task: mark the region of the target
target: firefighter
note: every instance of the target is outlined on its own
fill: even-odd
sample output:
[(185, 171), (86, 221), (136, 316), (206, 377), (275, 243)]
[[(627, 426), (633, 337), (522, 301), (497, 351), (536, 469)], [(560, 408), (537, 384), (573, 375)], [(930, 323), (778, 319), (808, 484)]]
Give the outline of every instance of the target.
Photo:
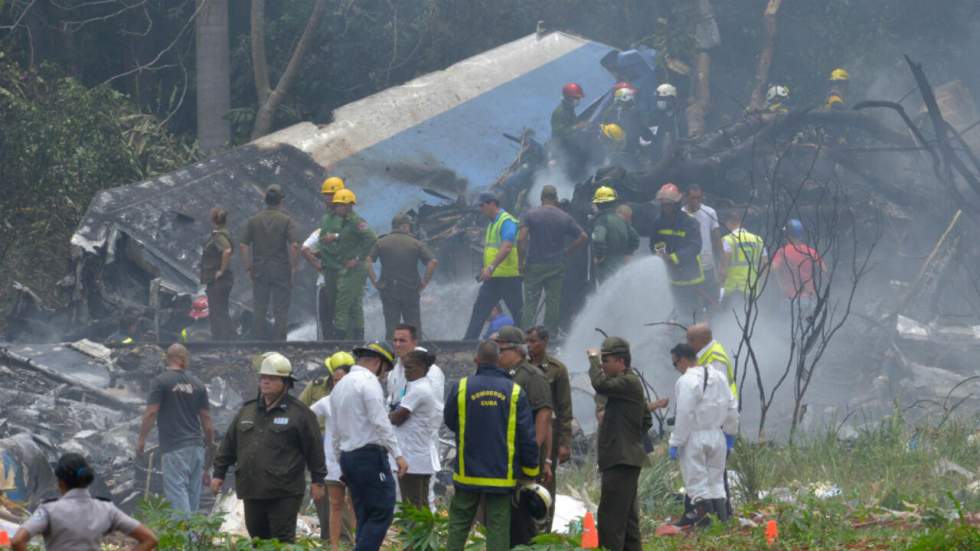
[(208, 296), (200, 296), (193, 301), (188, 316), (191, 318), (192, 322), (181, 330), (179, 339), (181, 343), (196, 342), (204, 342), (212, 339), (211, 325), (209, 322), (210, 313)]
[(510, 549), (510, 526), (511, 502), (520, 478), (533, 478), (539, 475), (538, 459), (539, 455), (531, 409), (525, 393), (498, 365), (500, 352), (497, 343), (483, 340), (478, 346), (475, 361), (477, 368), (476, 374), (463, 378), (451, 388), (444, 412), (444, 423), (455, 434), (457, 454), (453, 477), (455, 492), (449, 510), (449, 534), (446, 549), (450, 551), (463, 551), (480, 502), (484, 500), (487, 531), (486, 550), (491, 551), (505, 551)]
[(560, 164), (566, 173), (574, 174), (579, 172), (583, 169), (587, 155), (582, 143), (581, 125), (577, 122), (576, 108), (585, 95), (581, 86), (573, 81), (564, 85), (562, 89), (562, 100), (551, 115), (551, 140), (549, 144), (550, 153), (556, 163)]
[(700, 253), (702, 245), (699, 224), (694, 218), (681, 210), (682, 194), (675, 184), (667, 183), (656, 193), (656, 199), (661, 207), (660, 215), (653, 225), (650, 245), (652, 252), (665, 262), (675, 303), (674, 310), (680, 320), (694, 320), (699, 313), (704, 279), (704, 273), (700, 258)]
[(340, 269), (338, 273), (338, 285), (334, 319), (335, 335), (337, 339), (363, 340), (364, 332), (363, 296), (367, 278), (367, 257), (377, 239), (367, 222), (352, 209), (356, 203), (356, 195), (347, 188), (335, 192), (332, 202), (335, 216), (341, 220), (340, 229), (336, 234), (336, 256)]
[(764, 110), (766, 113), (787, 113), (789, 110), (788, 103), (790, 95), (790, 89), (786, 85), (772, 85), (768, 88)]
[(639, 246), (639, 236), (631, 224), (623, 217), (617, 215), (616, 210), (617, 193), (614, 188), (607, 186), (601, 186), (594, 192), (593, 203), (598, 210), (593, 226), (591, 238), (593, 275), (593, 279), (600, 284), (609, 278), (626, 263)]
[(825, 109), (843, 109), (846, 105), (846, 98), (849, 85), (849, 75), (848, 71), (839, 67), (833, 70), (829, 78), (829, 88), (825, 104)]

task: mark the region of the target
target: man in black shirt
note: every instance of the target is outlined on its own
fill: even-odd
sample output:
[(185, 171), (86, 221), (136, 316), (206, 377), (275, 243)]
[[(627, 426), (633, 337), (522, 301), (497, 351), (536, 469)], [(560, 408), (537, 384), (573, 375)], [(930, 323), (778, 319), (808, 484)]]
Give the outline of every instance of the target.
[(136, 451), (139, 456), (143, 454), (146, 439), (156, 419), (159, 435), (159, 445), (164, 483), (164, 494), (175, 510), (192, 514), (197, 511), (202, 487), (205, 464), (205, 445), (210, 447), (214, 439), (214, 433), (209, 411), (207, 391), (201, 381), (186, 372), (189, 356), (187, 349), (182, 344), (172, 344), (166, 352), (167, 369), (152, 380)]

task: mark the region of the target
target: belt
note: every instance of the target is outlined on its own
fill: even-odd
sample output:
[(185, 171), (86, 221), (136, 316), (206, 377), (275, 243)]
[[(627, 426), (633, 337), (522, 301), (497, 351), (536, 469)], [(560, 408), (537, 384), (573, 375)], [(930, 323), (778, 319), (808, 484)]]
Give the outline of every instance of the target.
[(371, 451), (378, 452), (388, 454), (387, 449), (380, 445), (374, 444), (368, 444), (362, 447), (341, 453), (345, 454), (362, 452)]

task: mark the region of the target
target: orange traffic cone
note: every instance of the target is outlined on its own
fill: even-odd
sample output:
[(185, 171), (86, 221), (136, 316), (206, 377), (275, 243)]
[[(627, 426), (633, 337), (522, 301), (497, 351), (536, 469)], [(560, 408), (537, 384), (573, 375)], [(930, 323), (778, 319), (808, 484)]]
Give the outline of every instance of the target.
[(776, 520), (768, 520), (765, 531), (766, 540), (768, 545), (772, 546), (778, 537), (778, 528)]
[(595, 524), (594, 516), (591, 512), (587, 512), (583, 520), (583, 527), (581, 547), (584, 549), (596, 549), (599, 545), (599, 539), (597, 530)]
[(11, 544), (8, 532), (4, 530), (0, 530), (0, 547), (9, 548)]

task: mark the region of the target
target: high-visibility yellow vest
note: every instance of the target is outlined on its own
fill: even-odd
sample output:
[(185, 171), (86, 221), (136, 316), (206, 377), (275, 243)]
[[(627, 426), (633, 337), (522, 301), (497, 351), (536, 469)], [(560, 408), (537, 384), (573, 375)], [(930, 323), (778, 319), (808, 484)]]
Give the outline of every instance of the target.
[(740, 228), (723, 237), (723, 241), (727, 244), (732, 251), (730, 261), (727, 268), (724, 286), (726, 293), (737, 291), (747, 293), (751, 283), (758, 277), (762, 262), (762, 258), (765, 246), (762, 238), (743, 229)]
[[(485, 236), (483, 268), (491, 266), (499, 251), (502, 243), (501, 234), (502, 227), (504, 222), (509, 220), (517, 224), (517, 220), (505, 211), (501, 210), (496, 220), (488, 225)], [(491, 277), (515, 277), (520, 275), (518, 259), (518, 251), (515, 245), (502, 262), (497, 267)]]
[(718, 362), (724, 365), (726, 369), (726, 373), (732, 395), (738, 399), (738, 394), (732, 362), (723, 346), (716, 341), (712, 341), (702, 354), (698, 357), (697, 361), (698, 365), (707, 366), (711, 363)]

